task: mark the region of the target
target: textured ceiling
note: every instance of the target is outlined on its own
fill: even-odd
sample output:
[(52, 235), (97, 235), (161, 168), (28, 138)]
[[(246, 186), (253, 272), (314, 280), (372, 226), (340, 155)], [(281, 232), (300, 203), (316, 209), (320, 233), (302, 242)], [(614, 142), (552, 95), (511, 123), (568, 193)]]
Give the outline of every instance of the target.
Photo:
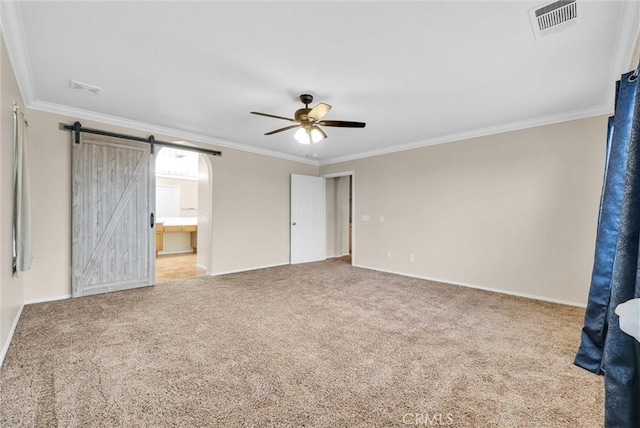
[[(3, 31), (26, 104), (30, 107), (146, 129), (186, 139), (323, 163), (610, 112), (612, 107), (614, 80), (627, 69), (638, 34), (638, 2), (578, 1), (579, 23), (561, 32), (535, 41), (527, 12), (542, 2), (308, 2), (19, 2), (2, 4)], [(307, 92), (315, 95), (315, 101), (334, 106), (325, 119), (366, 121), (366, 129), (325, 128), (329, 138), (315, 145), (301, 146), (293, 139), (294, 130), (267, 137), (263, 133), (288, 125), (285, 121), (250, 115), (251, 110), (291, 117), (301, 105), (297, 95)], [(103, 88), (99, 95), (70, 90), (69, 82), (73, 79)]]

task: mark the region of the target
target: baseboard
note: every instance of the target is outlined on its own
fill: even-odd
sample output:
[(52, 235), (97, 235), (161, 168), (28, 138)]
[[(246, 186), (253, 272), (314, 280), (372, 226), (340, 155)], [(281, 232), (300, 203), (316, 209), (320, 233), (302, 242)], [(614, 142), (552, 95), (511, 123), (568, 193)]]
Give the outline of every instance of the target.
[(165, 255), (184, 254), (191, 253), (195, 253), (195, 251), (191, 250), (180, 250), (178, 251), (170, 251), (164, 252), (166, 251), (161, 251), (156, 254), (159, 256)]
[(206, 266), (202, 265), (198, 263), (197, 262), (196, 267), (204, 270), (207, 270)]
[(357, 267), (382, 272), (403, 276), (426, 280), (459, 286), (476, 289), (519, 297), (548, 302), (583, 308), (586, 308), (586, 304), (582, 303), (536, 295), (511, 291), (507, 290), (488, 287), (444, 279), (405, 273), (382, 269), (360, 265), (353, 265)]
[(3, 362), (12, 340), (14, 334), (17, 327), (18, 322), (21, 316), (24, 307), (24, 303), (18, 310), (7, 338), (2, 348), (0, 355), (0, 367), (2, 367)]
[(270, 265), (266, 265), (257, 267), (253, 267), (245, 269), (234, 270), (230, 271), (212, 273), (208, 272), (208, 275), (214, 276), (218, 276), (236, 273), (246, 272), (256, 270), (269, 268), (283, 266), (291, 264), (287, 262), (288, 263), (282, 263)]
[(327, 256), (326, 259), (330, 259), (339, 258), (343, 257), (348, 256), (351, 254), (347, 252), (348, 253), (346, 253), (339, 255), (335, 255)]
[(54, 296), (36, 299), (32, 299), (24, 302), (24, 305), (28, 305), (32, 304), (43, 303), (61, 300), (69, 299), (72, 297), (71, 294), (65, 294), (63, 295)]

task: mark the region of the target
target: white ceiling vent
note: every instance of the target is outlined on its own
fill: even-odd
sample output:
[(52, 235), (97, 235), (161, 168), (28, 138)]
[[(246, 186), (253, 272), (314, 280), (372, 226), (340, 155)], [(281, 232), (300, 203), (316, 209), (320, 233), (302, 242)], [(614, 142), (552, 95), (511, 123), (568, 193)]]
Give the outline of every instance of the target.
[(92, 93), (90, 94), (98, 95), (102, 90), (102, 88), (77, 81), (71, 79), (70, 83), (70, 87), (71, 89), (83, 92)]
[(531, 23), (534, 33), (536, 39), (561, 31), (567, 27), (576, 24), (578, 19), (577, 10), (577, 0), (557, 0), (545, 4), (529, 11)]

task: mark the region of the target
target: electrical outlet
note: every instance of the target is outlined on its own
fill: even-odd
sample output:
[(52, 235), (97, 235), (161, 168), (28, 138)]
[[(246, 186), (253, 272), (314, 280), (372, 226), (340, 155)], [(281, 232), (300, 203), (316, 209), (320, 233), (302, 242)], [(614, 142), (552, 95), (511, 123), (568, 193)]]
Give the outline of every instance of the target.
[(370, 219), (369, 215), (362, 215), (362, 221), (369, 221)]
[(415, 256), (414, 254), (410, 254), (409, 256), (409, 260), (412, 262), (415, 262)]
[(387, 252), (387, 256), (390, 260), (392, 257), (391, 251), (389, 251)]
[(384, 216), (380, 216), (379, 221), (380, 219), (380, 223), (384, 223)]

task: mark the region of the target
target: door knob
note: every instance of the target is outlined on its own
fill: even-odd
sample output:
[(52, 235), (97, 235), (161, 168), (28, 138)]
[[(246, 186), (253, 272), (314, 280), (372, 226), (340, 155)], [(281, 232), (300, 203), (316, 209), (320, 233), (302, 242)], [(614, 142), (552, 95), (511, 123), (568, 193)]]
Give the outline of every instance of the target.
[(296, 222), (292, 222), (292, 225), (295, 226), (296, 224)]

